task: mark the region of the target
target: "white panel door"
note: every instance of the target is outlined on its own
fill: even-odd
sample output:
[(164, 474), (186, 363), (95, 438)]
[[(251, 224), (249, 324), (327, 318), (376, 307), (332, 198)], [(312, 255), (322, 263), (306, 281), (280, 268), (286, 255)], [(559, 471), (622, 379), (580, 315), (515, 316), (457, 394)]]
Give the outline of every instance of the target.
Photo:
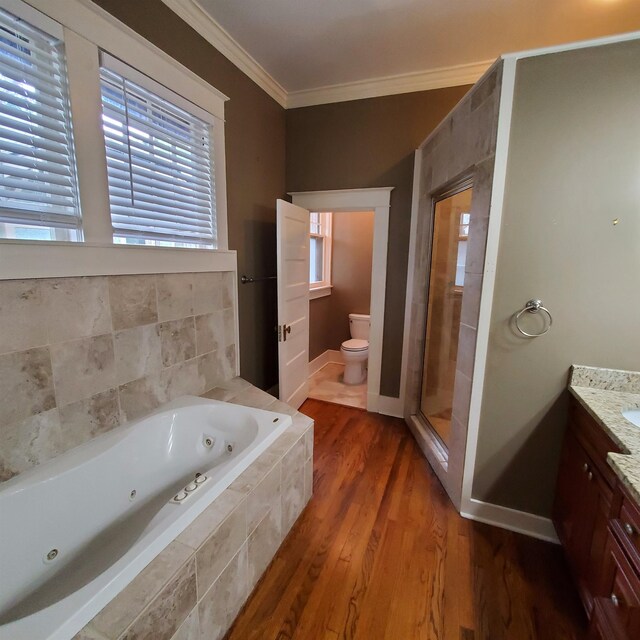
[(307, 397), (308, 391), (309, 333), (309, 211), (282, 200), (277, 200), (277, 274), (279, 385), (279, 398), (297, 409)]

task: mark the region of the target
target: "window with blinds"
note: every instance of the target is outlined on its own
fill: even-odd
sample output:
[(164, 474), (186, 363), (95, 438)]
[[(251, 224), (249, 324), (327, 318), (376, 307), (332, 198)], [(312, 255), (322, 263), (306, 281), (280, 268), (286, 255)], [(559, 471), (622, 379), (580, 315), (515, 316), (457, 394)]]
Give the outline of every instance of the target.
[(114, 241), (129, 244), (216, 248), (215, 190), (212, 154), (212, 123), (198, 117), (184, 107), (186, 102), (176, 95), (174, 100), (167, 98), (168, 90), (159, 86), (154, 91), (131, 80), (103, 63), (100, 73), (101, 79), (103, 129), (107, 156), (109, 195)]
[(61, 30), (58, 36), (47, 34), (4, 10), (0, 10), (0, 237), (26, 239), (79, 240), (80, 217), (74, 155), (68, 101), (65, 58)]

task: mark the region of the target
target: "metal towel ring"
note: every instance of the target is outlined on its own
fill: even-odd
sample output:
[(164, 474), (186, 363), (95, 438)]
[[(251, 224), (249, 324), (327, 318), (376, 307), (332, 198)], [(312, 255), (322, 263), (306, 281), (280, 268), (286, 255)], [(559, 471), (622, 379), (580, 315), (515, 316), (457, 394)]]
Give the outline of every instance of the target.
[[(551, 328), (553, 320), (551, 313), (545, 306), (544, 308), (542, 301), (538, 299), (530, 299), (520, 311), (515, 314), (515, 325), (517, 329), (524, 337), (531, 338), (539, 337), (546, 334)], [(525, 331), (520, 327), (519, 322), (520, 319), (525, 312), (536, 314), (540, 311), (547, 313), (548, 321), (546, 328), (541, 332), (536, 334), (532, 334)]]

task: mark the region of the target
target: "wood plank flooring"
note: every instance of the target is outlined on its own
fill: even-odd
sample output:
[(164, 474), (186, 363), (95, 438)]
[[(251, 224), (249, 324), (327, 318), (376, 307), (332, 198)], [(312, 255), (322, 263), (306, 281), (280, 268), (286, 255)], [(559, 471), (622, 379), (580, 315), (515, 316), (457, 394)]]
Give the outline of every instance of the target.
[(460, 518), (401, 420), (309, 399), (300, 410), (315, 419), (314, 495), (227, 635), (228, 640), (557, 640), (585, 638), (586, 622), (559, 547)]

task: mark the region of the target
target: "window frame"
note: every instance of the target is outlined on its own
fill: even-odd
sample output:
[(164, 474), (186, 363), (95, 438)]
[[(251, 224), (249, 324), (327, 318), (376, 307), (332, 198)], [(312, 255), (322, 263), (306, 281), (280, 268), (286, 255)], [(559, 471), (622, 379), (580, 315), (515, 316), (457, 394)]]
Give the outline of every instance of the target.
[[(48, 0), (0, 0), (1, 7), (51, 34), (53, 28), (61, 29), (67, 65), (67, 77), (77, 173), (83, 240), (77, 242), (0, 239), (0, 280), (27, 277), (55, 277), (109, 273), (154, 273), (171, 272), (177, 269), (186, 271), (216, 270), (218, 264), (225, 270), (236, 263), (235, 252), (228, 252), (224, 118), (225, 95), (98, 6), (82, 0), (67, 0), (63, 3), (53, 3)], [(113, 244), (100, 93), (100, 50), (107, 53), (213, 116), (217, 126), (213, 126), (212, 152), (217, 238), (217, 248), (187, 248)]]
[[(72, 226), (57, 225), (53, 223), (49, 225), (30, 224), (29, 222), (12, 221), (0, 222), (0, 230), (6, 227), (31, 227), (47, 231), (55, 240), (43, 240), (43, 242), (59, 241), (78, 242), (82, 241), (82, 222), (76, 161), (75, 146), (73, 135), (72, 115), (69, 103), (69, 97), (68, 74), (66, 68), (66, 55), (62, 55), (65, 73), (60, 86), (65, 104), (63, 108), (65, 125), (68, 129), (67, 141), (70, 153), (68, 157), (72, 183), (74, 214), (68, 214), (69, 220), (74, 219), (76, 224)], [(64, 29), (60, 24), (23, 3), (0, 1), (0, 7), (18, 18), (29, 26), (64, 44)], [(37, 210), (26, 210), (25, 221), (31, 213), (38, 217)], [(25, 241), (18, 238), (6, 238), (17, 241)], [(70, 238), (73, 234), (77, 235), (75, 241)]]
[[(470, 211), (466, 212), (461, 212), (458, 227), (458, 245), (462, 242), (468, 243), (469, 236), (470, 218)], [(462, 295), (464, 288), (464, 284), (458, 284), (455, 281), (453, 290), (455, 295)], [(468, 216), (466, 222), (464, 220), (464, 216)], [(456, 272), (458, 265), (456, 261)], [(466, 250), (468, 250), (468, 244), (466, 246)], [(472, 184), (471, 186), (468, 188), (472, 188)]]
[[(141, 73), (129, 65), (115, 58), (110, 54), (100, 50), (100, 70), (105, 69), (130, 82), (175, 107), (182, 110), (205, 125), (208, 137), (209, 151), (205, 158), (209, 165), (212, 193), (211, 203), (212, 233), (212, 241), (213, 247), (193, 247), (208, 250), (217, 248), (218, 242), (217, 227), (215, 153), (215, 130), (220, 124), (212, 114), (182, 97), (157, 81)], [(113, 244), (129, 244), (116, 241), (115, 227), (113, 237)], [(110, 210), (110, 215), (112, 226), (114, 212)], [(189, 244), (189, 240), (185, 238), (184, 244)], [(202, 243), (195, 241), (191, 244), (197, 245)], [(102, 97), (102, 75), (101, 77), (101, 99)], [(104, 133), (102, 142), (106, 145)], [(144, 246), (164, 246), (150, 244)], [(124, 238), (125, 236), (120, 235), (117, 237)], [(104, 113), (104, 106), (101, 111)]]
[(309, 234), (310, 238), (323, 238), (322, 268), (322, 280), (312, 283), (310, 280), (309, 287), (309, 295), (310, 299), (314, 299), (330, 295), (332, 290), (332, 248), (333, 238), (332, 233), (333, 213), (329, 211), (315, 211), (310, 213), (318, 214), (321, 233), (313, 233), (311, 230), (311, 217), (310, 219)]

